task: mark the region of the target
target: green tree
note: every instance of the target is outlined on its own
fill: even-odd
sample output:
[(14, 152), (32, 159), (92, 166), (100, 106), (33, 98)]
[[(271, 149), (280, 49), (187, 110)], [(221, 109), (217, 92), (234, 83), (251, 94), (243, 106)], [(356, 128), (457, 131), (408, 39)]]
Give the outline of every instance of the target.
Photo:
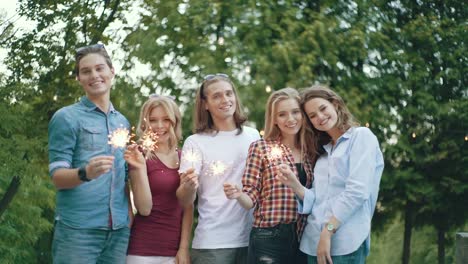
[[(466, 210), (460, 210), (461, 201), (466, 199), (467, 188), (465, 167), (466, 163), (463, 137), (467, 126), (459, 119), (457, 124), (453, 123), (453, 116), (467, 111), (466, 104), (467, 96), (464, 75), (467, 65), (466, 48), (463, 36), (467, 26), (462, 23), (467, 11), (457, 2), (443, 3), (439, 1), (411, 2), (382, 2), (378, 5), (382, 15), (378, 19), (381, 26), (382, 39), (375, 41), (373, 47), (377, 50), (378, 59), (373, 61), (373, 66), (377, 68), (380, 75), (375, 81), (381, 88), (381, 97), (391, 119), (387, 138), (393, 139), (386, 152), (387, 170), (393, 176), (383, 178), (383, 200), (389, 207), (398, 208), (404, 207), (405, 226), (402, 263), (409, 263), (411, 234), (413, 226), (432, 225), (437, 229), (438, 259), (439, 263), (444, 263), (445, 257), (446, 232), (466, 223)], [(455, 147), (448, 152), (446, 145)], [(450, 168), (445, 167), (450, 163)]]

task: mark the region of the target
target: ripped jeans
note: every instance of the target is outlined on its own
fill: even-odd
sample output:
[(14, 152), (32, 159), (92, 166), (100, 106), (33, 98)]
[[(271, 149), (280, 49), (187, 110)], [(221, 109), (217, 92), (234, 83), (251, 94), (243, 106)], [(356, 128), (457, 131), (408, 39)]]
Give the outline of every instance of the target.
[(297, 237), (295, 229), (296, 223), (292, 223), (290, 224), (280, 224), (276, 226), (267, 228), (252, 228), (250, 235), (248, 254), (248, 264), (283, 264), (295, 263), (298, 247)]

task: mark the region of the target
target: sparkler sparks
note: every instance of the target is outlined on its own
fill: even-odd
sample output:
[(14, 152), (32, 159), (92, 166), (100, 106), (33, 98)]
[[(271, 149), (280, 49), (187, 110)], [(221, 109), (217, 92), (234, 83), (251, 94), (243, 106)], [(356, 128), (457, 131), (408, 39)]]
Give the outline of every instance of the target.
[(192, 149), (191, 151), (188, 151), (182, 154), (183, 158), (189, 162), (191, 162), (192, 166), (193, 167), (194, 167), (194, 163), (200, 160), (200, 155), (196, 151)]
[(125, 148), (128, 143), (130, 142), (131, 136), (129, 130), (126, 128), (118, 128), (112, 132), (109, 136), (109, 139), (108, 144), (112, 145), (113, 148)]
[(219, 161), (215, 161), (211, 166), (211, 170), (213, 174), (213, 176), (218, 177), (222, 175), (225, 171), (226, 170), (226, 166), (223, 162)]
[(282, 149), (278, 146), (275, 146), (271, 148), (270, 153), (268, 156), (269, 156), (269, 159), (274, 159), (272, 160), (278, 159), (282, 159), (283, 153)]
[(269, 166), (274, 166), (278, 164), (282, 163), (284, 153), (281, 147), (282, 146), (276, 145), (269, 149), (269, 153), (267, 154), (265, 158), (268, 160), (271, 165)]
[(138, 141), (138, 145), (142, 148), (143, 152), (145, 153), (147, 158), (149, 157), (149, 153), (154, 151), (157, 149), (157, 145), (158, 135), (154, 132), (151, 130), (146, 130), (142, 136)]

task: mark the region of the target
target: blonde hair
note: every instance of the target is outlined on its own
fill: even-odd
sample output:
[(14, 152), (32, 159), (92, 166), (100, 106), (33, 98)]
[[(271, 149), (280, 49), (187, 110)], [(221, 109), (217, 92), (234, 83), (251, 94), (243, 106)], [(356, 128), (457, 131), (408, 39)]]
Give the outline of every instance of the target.
[[(288, 87), (276, 91), (271, 94), (266, 104), (265, 121), (265, 130), (264, 139), (269, 140), (279, 140), (281, 136), (281, 131), (275, 123), (275, 116), (277, 111), (277, 107), (280, 102), (285, 100), (292, 99), (296, 100), (300, 107), (300, 96), (297, 90), (293, 88)], [(301, 110), (302, 120), (301, 127), (298, 133), (295, 138), (295, 146), (301, 149), (301, 157), (305, 158), (304, 154), (308, 153), (304, 138), (306, 136), (304, 127), (305, 117)]]
[[(307, 115), (304, 108), (305, 104), (309, 101), (315, 98), (320, 98), (329, 101), (334, 106), (337, 113), (337, 122), (336, 126), (340, 131), (345, 132), (351, 127), (355, 126), (359, 126), (359, 124), (349, 110), (341, 97), (335, 92), (325, 85), (318, 84), (305, 89), (301, 93), (301, 99), (300, 103), (302, 111)], [(305, 142), (315, 154), (319, 154), (323, 153), (323, 145), (327, 144), (331, 141), (331, 137), (326, 132), (317, 130), (312, 124), (309, 118), (305, 118), (306, 129), (311, 135), (311, 137), (307, 137)]]
[(236, 88), (232, 81), (227, 77), (219, 75), (215, 75), (214, 77), (208, 80), (204, 80), (201, 85), (197, 92), (195, 102), (194, 116), (193, 121), (193, 133), (201, 133), (218, 131), (215, 126), (210, 112), (206, 110), (205, 106), (206, 102), (206, 97), (205, 93), (207, 88), (212, 84), (218, 82), (223, 81), (231, 85), (236, 101), (236, 109), (233, 116), (236, 127), (238, 130), (238, 134), (242, 133), (242, 126), (246, 119), (245, 115), (244, 115), (242, 110), (242, 106), (240, 102)]
[[(166, 96), (155, 96), (149, 98), (142, 106), (139, 118), (138, 125), (136, 132), (139, 138), (141, 138), (147, 130), (151, 130), (151, 127), (149, 123), (149, 117), (152, 110), (159, 106), (163, 108), (171, 122), (171, 125), (169, 129), (169, 140), (168, 145), (170, 149), (175, 149), (182, 138), (181, 116), (180, 111), (177, 105), (174, 100)], [(155, 158), (155, 153), (149, 153), (149, 158)]]

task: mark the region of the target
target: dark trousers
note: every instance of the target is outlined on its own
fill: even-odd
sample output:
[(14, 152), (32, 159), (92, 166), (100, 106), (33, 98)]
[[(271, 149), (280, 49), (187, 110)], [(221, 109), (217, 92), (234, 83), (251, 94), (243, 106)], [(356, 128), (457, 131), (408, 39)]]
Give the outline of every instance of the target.
[(298, 246), (297, 237), (295, 229), (296, 223), (292, 223), (290, 224), (280, 224), (276, 226), (268, 228), (252, 228), (250, 235), (248, 254), (248, 264), (259, 264), (263, 263), (274, 264), (283, 264), (297, 263), (296, 258), (298, 254)]

